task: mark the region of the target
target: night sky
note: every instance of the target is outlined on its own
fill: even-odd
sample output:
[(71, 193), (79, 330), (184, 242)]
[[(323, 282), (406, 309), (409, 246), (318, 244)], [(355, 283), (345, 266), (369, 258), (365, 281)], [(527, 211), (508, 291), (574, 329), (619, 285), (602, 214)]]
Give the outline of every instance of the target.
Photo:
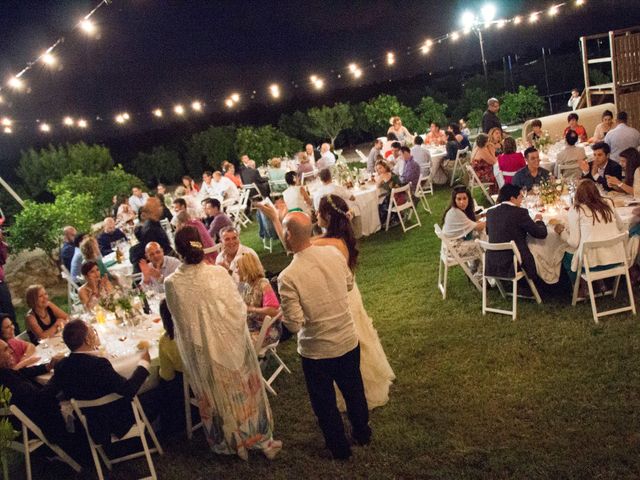
[[(71, 26), (98, 1), (1, 0), (0, 9), (0, 76), (4, 80), (63, 34), (67, 39), (56, 52), (61, 66), (52, 71), (39, 64), (25, 76), (30, 92), (21, 94), (2, 92), (7, 101), (0, 108), (0, 113), (21, 121), (43, 119), (57, 125), (65, 114), (82, 115), (90, 120), (99, 115), (109, 121), (117, 111), (126, 110), (138, 115), (147, 115), (156, 106), (168, 107), (177, 101), (186, 103), (195, 98), (205, 101), (209, 112), (221, 108), (224, 98), (233, 91), (244, 93), (245, 99), (256, 89), (258, 100), (268, 99), (267, 88), (271, 82), (280, 83), (285, 97), (297, 88), (309, 88), (308, 75), (316, 73), (326, 77), (328, 88), (354, 85), (350, 76), (335, 77), (352, 60), (364, 66), (376, 63), (377, 67), (364, 70), (363, 83), (410, 76), (423, 71), (435, 71), (480, 61), (478, 41), (469, 36), (452, 45), (435, 46), (430, 58), (406, 54), (407, 47), (417, 47), (425, 38), (438, 36), (459, 27), (458, 18), (463, 10), (480, 6), (483, 2), (422, 0), (384, 1), (208, 1), (116, 0), (99, 10), (94, 19), (99, 28), (99, 38), (88, 38), (79, 32), (70, 32)], [(640, 0), (589, 0), (583, 8), (565, 7), (556, 19), (543, 18), (535, 27), (524, 24), (519, 28), (512, 26), (485, 34), (485, 43), (489, 59), (499, 59), (503, 54), (522, 52), (531, 47), (557, 47), (580, 36), (640, 24)], [(533, 2), (495, 0), (499, 17), (529, 12)], [(396, 52), (397, 64), (392, 70), (385, 67), (382, 57), (388, 49)], [(537, 8), (548, 6), (548, 2), (534, 2)]]

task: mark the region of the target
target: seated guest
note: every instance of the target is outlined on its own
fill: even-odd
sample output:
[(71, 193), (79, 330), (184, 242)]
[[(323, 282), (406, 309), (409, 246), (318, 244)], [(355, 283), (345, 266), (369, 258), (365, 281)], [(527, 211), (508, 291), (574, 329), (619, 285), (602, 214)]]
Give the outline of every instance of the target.
[(239, 234), (236, 228), (232, 226), (230, 227), (223, 228), (220, 234), (222, 239), (223, 249), (216, 259), (216, 265), (221, 266), (227, 270), (235, 281), (237, 284), (239, 281), (237, 261), (244, 255), (252, 255), (258, 259), (256, 252), (252, 249), (244, 245), (240, 244)]
[(83, 263), (90, 261), (95, 262), (98, 266), (101, 276), (108, 276), (110, 280), (114, 280), (113, 276), (108, 271), (102, 259), (97, 240), (91, 235), (87, 235), (80, 244), (80, 249), (83, 259)]
[(175, 228), (177, 224), (177, 216), (182, 212), (188, 209), (186, 201), (184, 197), (178, 197), (173, 200), (173, 216), (171, 221), (171, 225)]
[(55, 395), (62, 394), (64, 399), (93, 400), (113, 393), (121, 395), (123, 398), (107, 405), (85, 410), (91, 436), (98, 445), (108, 445), (112, 434), (119, 438), (128, 432), (135, 421), (130, 403), (148, 376), (150, 358), (148, 350), (143, 351), (137, 367), (129, 379), (125, 379), (115, 371), (108, 359), (99, 356), (98, 349), (100, 342), (94, 329), (81, 320), (73, 320), (65, 326), (62, 339), (71, 352), (69, 356), (59, 361), (55, 367), (54, 375), (44, 389)]
[(305, 145), (305, 151), (303, 152), (307, 158), (312, 167), (315, 167), (315, 162), (320, 159), (320, 152), (316, 149), (314, 149), (313, 145), (309, 143)]
[[(555, 226), (555, 230), (570, 247), (570, 252), (565, 253), (563, 264), (571, 281), (575, 284), (579, 259), (581, 255), (584, 242), (611, 239), (623, 231), (623, 223), (616, 211), (612, 200), (601, 196), (593, 182), (589, 181), (581, 181), (578, 186), (575, 194), (573, 207), (569, 211), (566, 229), (561, 223)], [(599, 248), (592, 250), (589, 256), (589, 267), (603, 267), (618, 263), (620, 258), (625, 255), (623, 245), (618, 245), (615, 250), (608, 247)]]
[(69, 317), (67, 313), (51, 302), (45, 289), (42, 285), (36, 284), (28, 287), (25, 294), (26, 302), (30, 309), (26, 315), (26, 326), (30, 340), (36, 345), (39, 340), (52, 337), (62, 329)]
[(283, 193), (283, 198), (288, 212), (295, 211), (302, 211), (308, 214), (311, 214), (312, 201), (305, 187), (300, 185), (299, 180), (294, 172), (287, 172), (285, 176), (285, 180), (288, 186), (288, 187)]
[(493, 153), (496, 158), (504, 151), (503, 143), (504, 141), (504, 134), (501, 128), (494, 127), (490, 130), (488, 134), (489, 140), (489, 146)]
[(63, 230), (63, 244), (61, 248), (60, 254), (60, 258), (61, 262), (70, 273), (71, 270), (71, 264), (75, 251), (74, 239), (77, 233), (76, 229), (72, 226), (66, 226)]
[(430, 176), (431, 166), (431, 158), (429, 150), (424, 146), (424, 142), (421, 136), (415, 136), (415, 143), (411, 150), (411, 155), (418, 164), (420, 168), (421, 174), (425, 177)]
[(104, 256), (105, 256), (113, 252), (112, 244), (121, 240), (126, 240), (126, 236), (120, 229), (116, 228), (115, 220), (111, 217), (106, 217), (103, 222), (103, 232), (98, 237), (99, 252)]
[(465, 119), (461, 118), (462, 119), (459, 119), (458, 123), (461, 133), (462, 133), (468, 137), (469, 137), (471, 133), (470, 130), (467, 125)]
[(80, 245), (84, 239), (87, 235), (86, 233), (80, 232), (76, 234), (73, 242), (75, 247), (74, 252), (71, 263), (71, 267), (70, 271), (71, 277), (74, 282), (79, 283), (82, 281), (81, 272), (80, 272), (83, 260), (83, 256), (80, 250)]
[(393, 141), (395, 142), (391, 143), (390, 150), (385, 153), (385, 158), (392, 166), (402, 157), (401, 152), (401, 143), (397, 141)]
[[(156, 196), (157, 196), (163, 200), (165, 200), (163, 202), (164, 206), (168, 208), (170, 207), (172, 203), (172, 199), (171, 194), (168, 193), (165, 185), (161, 183), (159, 183), (156, 188)], [(159, 196), (162, 195), (162, 197)]]
[(381, 139), (376, 139), (367, 157), (367, 172), (374, 173), (375, 169), (375, 164), (377, 157), (381, 154), (383, 143)]
[(123, 196), (122, 201), (119, 205), (115, 214), (116, 218), (116, 223), (122, 226), (128, 224), (132, 224), (137, 217), (137, 213), (133, 210), (129, 204), (129, 201), (127, 197)]
[(460, 146), (460, 148), (472, 148), (468, 138), (468, 134), (462, 132), (459, 125), (455, 123), (448, 124), (447, 131), (454, 134), (456, 140)]
[(446, 151), (447, 153), (446, 158), (449, 160), (453, 160), (457, 157), (457, 153), (461, 148), (461, 147), (455, 135), (452, 131), (446, 131)]
[(130, 247), (129, 252), (129, 260), (133, 268), (133, 274), (140, 273), (139, 264), (140, 260), (144, 258), (145, 254), (145, 245), (141, 242), (142, 236), (142, 225), (137, 225), (133, 231), (134, 236), (138, 243)]
[(480, 181), (489, 185), (489, 192), (494, 194), (497, 190), (497, 185), (494, 172), (493, 167), (497, 162), (497, 158), (495, 157), (493, 148), (490, 147), (489, 142), (489, 136), (485, 134), (478, 134), (475, 145), (471, 153), (471, 164)]
[(212, 172), (207, 170), (203, 172), (202, 177), (203, 181), (200, 187), (199, 197), (202, 199), (211, 198), (218, 194), (217, 190), (214, 185), (213, 181)]
[(282, 185), (283, 184), (286, 171), (282, 166), (282, 159), (278, 157), (275, 157), (270, 160), (267, 175), (270, 181), (278, 184), (273, 187), (277, 193), (280, 193), (287, 187)]
[[(177, 216), (176, 232), (177, 231), (186, 226), (193, 226), (198, 232), (203, 249), (207, 249), (215, 246), (215, 243), (209, 234), (209, 232), (201, 221), (198, 219), (191, 217), (187, 211), (181, 211)], [(211, 263), (214, 263), (218, 252), (211, 252), (206, 254), (205, 255), (205, 260)]]
[(298, 163), (299, 161), (298, 167), (296, 173), (299, 179), (302, 179), (303, 174), (306, 173), (313, 172), (314, 168), (312, 163), (310, 161), (308, 156), (303, 152), (298, 152)]
[(330, 169), (327, 168), (320, 171), (319, 175), (322, 185), (314, 191), (313, 200), (314, 209), (317, 210), (322, 197), (328, 194), (338, 195), (346, 201), (355, 201), (355, 197), (343, 186), (333, 183)]
[(136, 187), (132, 187), (132, 194), (129, 198), (129, 204), (132, 210), (137, 214), (138, 214), (140, 210), (145, 204), (149, 196), (146, 192), (142, 192), (141, 188), (138, 186), (134, 186)]
[(574, 130), (570, 130), (566, 133), (565, 138), (566, 146), (556, 155), (556, 172), (557, 176), (560, 176), (560, 166), (566, 167), (567, 166), (575, 167), (576, 170), (579, 171), (581, 161), (586, 160), (587, 156), (584, 147), (575, 145), (579, 139), (578, 135)]
[(572, 112), (567, 116), (568, 125), (564, 131), (565, 137), (569, 130), (573, 130), (577, 133), (579, 137), (581, 142), (587, 142), (587, 134), (585, 129), (582, 125), (578, 124), (579, 117), (577, 113)]
[(15, 328), (11, 317), (5, 313), (0, 313), (0, 339), (7, 343), (10, 348), (15, 365), (15, 369), (19, 369), (36, 363), (39, 359), (35, 354), (36, 350), (34, 344), (15, 337)]
[[(403, 155), (404, 165), (403, 171), (400, 178), (403, 184), (411, 184), (410, 191), (412, 195), (414, 194), (419, 182), (420, 176), (420, 167), (411, 155), (409, 147), (403, 146), (401, 149)], [(355, 196), (353, 199), (355, 200)]]
[(89, 261), (82, 264), (82, 273), (85, 279), (85, 283), (78, 289), (78, 297), (87, 312), (91, 312), (104, 296), (108, 295), (113, 291), (113, 287), (107, 276), (101, 276), (98, 265), (93, 261)]
[[(238, 275), (240, 282), (239, 288), (244, 301), (247, 306), (247, 322), (250, 333), (254, 342), (260, 332), (265, 316), (273, 317), (278, 314), (280, 305), (269, 280), (265, 278), (264, 269), (258, 258), (251, 255), (242, 255), (238, 261)], [(282, 333), (281, 321), (275, 321), (265, 335), (263, 346), (278, 342)]]
[[(395, 134), (391, 133), (388, 133), (386, 139), (387, 140), (383, 142), (382, 155), (384, 159), (388, 158), (391, 154), (390, 150), (392, 149), (394, 143), (397, 142), (399, 143), (397, 138)], [(400, 148), (401, 144), (397, 147)]]
[[(541, 214), (537, 214), (532, 221), (527, 209), (521, 207), (523, 196), (519, 187), (513, 184), (506, 184), (500, 190), (498, 198), (498, 204), (488, 209), (486, 213), (486, 230), (490, 243), (502, 243), (514, 241), (520, 253), (522, 261), (520, 266), (532, 281), (537, 281), (538, 277), (535, 261), (527, 243), (527, 235), (541, 239), (547, 237), (547, 229), (542, 220)], [(514, 276), (513, 265), (513, 255), (512, 250), (506, 251), (487, 251), (485, 255), (486, 263), (484, 267), (486, 275), (509, 278)]]
[(539, 151), (533, 147), (529, 147), (525, 150), (524, 154), (527, 166), (519, 169), (513, 177), (512, 184), (520, 189), (525, 188), (530, 191), (534, 184), (540, 185), (544, 181), (548, 181), (550, 173), (545, 169), (540, 166)]
[(221, 205), (218, 199), (208, 199), (204, 201), (204, 209), (207, 216), (205, 221), (208, 221), (208, 232), (212, 240), (216, 243), (220, 242), (219, 235), (222, 228), (233, 225), (232, 221), (225, 213), (221, 211)]
[(609, 110), (605, 110), (602, 114), (602, 121), (595, 128), (594, 135), (587, 141), (590, 143), (595, 143), (604, 141), (606, 135), (613, 127), (613, 113)]
[[(268, 179), (262, 177), (255, 167), (255, 162), (246, 155), (242, 155), (241, 158), (242, 165), (240, 171), (240, 175), (243, 185), (255, 184), (261, 196), (266, 198), (270, 194)], [(253, 197), (257, 192), (252, 192), (251, 197)]]
[(163, 211), (162, 205), (157, 197), (150, 197), (144, 208), (145, 221), (144, 222), (140, 234), (140, 243), (145, 247), (149, 242), (154, 241), (160, 244), (166, 255), (173, 251), (166, 232), (160, 223), (160, 219)]
[(326, 169), (336, 164), (336, 157), (333, 152), (331, 152), (329, 143), (322, 143), (320, 151), (321, 155), (320, 159), (316, 162), (316, 166), (318, 170)]
[[(198, 199), (198, 196), (187, 194), (183, 187), (178, 187), (175, 191), (175, 197), (172, 202), (173, 210), (173, 216), (170, 223), (175, 227), (175, 215), (186, 208), (186, 209), (192, 216), (199, 217), (201, 210), (201, 206)], [(178, 208), (177, 205), (178, 205), (184, 208)], [(161, 213), (160, 220), (162, 217)]]
[(620, 153), (619, 158), (621, 167), (625, 172), (625, 177), (624, 182), (614, 176), (606, 176), (607, 183), (609, 187), (633, 196), (637, 199), (640, 199), (640, 154), (636, 148), (628, 148)]
[(235, 169), (235, 165), (230, 162), (225, 160), (222, 164), (222, 168), (225, 177), (232, 181), (238, 188), (242, 188), (242, 181), (239, 175), (236, 174)]
[(614, 161), (618, 161), (619, 153), (628, 148), (636, 148), (640, 147), (640, 133), (638, 130), (627, 125), (627, 121), (628, 117), (626, 112), (620, 110), (616, 117), (616, 126), (607, 133), (604, 141), (609, 145), (611, 153), (611, 159)]
[(141, 259), (139, 263), (139, 267), (143, 277), (143, 283), (148, 284), (153, 283), (158, 285), (162, 285), (165, 278), (175, 271), (181, 264), (180, 260), (171, 256), (166, 256), (158, 243), (154, 242), (149, 242), (145, 248), (145, 253), (146, 259)]
[(513, 177), (517, 171), (525, 167), (526, 165), (525, 159), (522, 153), (516, 151), (517, 148), (515, 139), (512, 137), (507, 137), (504, 141), (504, 152), (498, 156), (498, 162), (499, 168), (503, 175), (505, 184), (509, 184), (512, 183)]
[(532, 130), (527, 134), (526, 139), (529, 146), (536, 146), (539, 140), (543, 138), (544, 134), (542, 130), (542, 122), (538, 119), (534, 119), (531, 123)]
[(184, 190), (184, 195), (197, 196), (200, 189), (196, 182), (190, 177), (190, 176), (186, 175), (181, 178), (181, 185)]
[(252, 169), (256, 169), (256, 163), (254, 160), (250, 159), (248, 155), (243, 155), (242, 154), (241, 159), (242, 166), (248, 168)]
[(477, 220), (474, 210), (474, 203), (473, 198), (469, 190), (465, 186), (459, 185), (452, 189), (451, 199), (450, 203), (443, 216), (443, 234), (448, 238), (452, 239), (451, 245), (462, 258), (472, 257), (476, 259), (472, 264), (472, 271), (481, 273), (480, 264), (482, 256), (482, 251), (474, 239), (479, 233), (485, 231), (486, 222)]
[(217, 171), (213, 173), (213, 196), (218, 196), (226, 200), (234, 200), (238, 199), (239, 195), (239, 191), (234, 182), (230, 180), (226, 177), (222, 176), (221, 172)]
[(403, 126), (401, 118), (399, 116), (395, 116), (390, 119), (390, 126), (387, 132), (387, 137), (394, 135), (395, 139), (403, 145), (413, 140), (413, 136), (411, 134), (405, 126)]
[(439, 123), (435, 122), (430, 123), (430, 128), (426, 135), (424, 140), (426, 144), (435, 145), (445, 145), (447, 140), (446, 139), (446, 135), (444, 131), (440, 129)]
[(592, 145), (593, 155), (593, 161), (589, 163), (585, 160), (579, 162), (580, 169), (582, 173), (582, 178), (586, 178), (594, 181), (598, 183), (607, 191), (613, 190), (606, 177), (614, 177), (622, 181), (622, 169), (619, 163), (609, 160), (610, 148), (606, 142), (600, 142)]
[(379, 193), (378, 202), (378, 207), (380, 222), (384, 224), (387, 218), (392, 188), (393, 189), (401, 186), (401, 182), (397, 175), (393, 174), (391, 168), (387, 162), (381, 160), (376, 163), (377, 180), (376, 181)]
[[(162, 214), (160, 220), (165, 220), (165, 218), (168, 222), (172, 222), (173, 216), (167, 204), (168, 200), (163, 193), (157, 193), (156, 196), (160, 202), (162, 209)], [(170, 200), (169, 205), (172, 205), (172, 200)]]

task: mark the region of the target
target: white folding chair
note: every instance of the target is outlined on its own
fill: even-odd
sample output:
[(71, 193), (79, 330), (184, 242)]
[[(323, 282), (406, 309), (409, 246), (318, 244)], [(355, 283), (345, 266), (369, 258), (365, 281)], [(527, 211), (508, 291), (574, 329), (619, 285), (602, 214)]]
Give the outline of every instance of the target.
[(277, 395), (276, 391), (273, 389), (272, 384), (283, 370), (290, 374), (291, 372), (279, 355), (277, 353), (277, 347), (279, 342), (271, 343), (263, 346), (265, 337), (270, 327), (278, 320), (282, 317), (282, 311), (273, 317), (265, 316), (259, 334), (255, 340), (254, 347), (259, 360), (263, 359), (266, 363), (269, 358), (274, 358), (278, 365), (277, 367), (267, 380), (265, 379), (263, 374), (262, 379), (266, 389), (273, 395)]
[(461, 174), (464, 174), (464, 169), (465, 165), (467, 165), (469, 161), (468, 157), (469, 151), (469, 147), (462, 148), (457, 151), (456, 156), (451, 174), (450, 186), (453, 186), (454, 182), (456, 178), (456, 173), (459, 169)]
[[(626, 244), (628, 237), (628, 233), (624, 232), (609, 240), (593, 241), (584, 242), (581, 255), (578, 261), (577, 276), (573, 291), (572, 301), (572, 305), (575, 306), (578, 299), (578, 295), (580, 280), (582, 279), (587, 283), (593, 316), (595, 323), (599, 323), (599, 317), (630, 311), (635, 315), (636, 311), (633, 292), (629, 274), (626, 252)], [(628, 306), (613, 309), (601, 312), (598, 312), (592, 282), (615, 277), (614, 286), (612, 293), (613, 299), (617, 295), (620, 279), (623, 275), (626, 279), (629, 302)], [(610, 268), (602, 270), (592, 270), (596, 265), (591, 265), (589, 261), (589, 255), (590, 251), (599, 248), (606, 248), (611, 252), (617, 250), (619, 254), (615, 264)]]
[(443, 296), (443, 300), (446, 299), (448, 274), (448, 268), (455, 266), (460, 266), (479, 292), (483, 290), (477, 278), (473, 274), (467, 264), (468, 261), (476, 259), (478, 257), (461, 257), (455, 249), (451, 245), (451, 240), (446, 237), (438, 224), (434, 224), (435, 235), (441, 240), (441, 244), (439, 261), (438, 282), (438, 286)]
[(75, 281), (71, 278), (71, 274), (64, 265), (60, 265), (62, 278), (66, 280), (67, 284), (68, 304), (70, 308), (73, 306), (77, 306), (81, 305), (78, 293), (79, 287)]
[[(385, 230), (388, 231), (392, 214), (397, 214), (399, 218), (403, 231), (405, 232), (415, 227), (421, 227), (421, 222), (414, 204), (410, 190), (411, 184), (404, 185), (406, 186), (391, 189), (389, 205), (386, 222)], [(415, 214), (416, 218), (416, 222), (412, 225), (407, 227), (405, 225), (405, 220), (401, 212), (406, 210), (409, 210), (409, 215), (406, 220), (410, 219), (412, 214)], [(398, 194), (404, 194), (406, 200), (403, 204), (399, 204), (396, 198)]]
[(356, 149), (356, 154), (359, 156), (360, 160), (366, 164), (368, 161), (367, 155), (366, 157), (363, 152), (358, 149)]
[(310, 172), (305, 172), (302, 174), (301, 181), (301, 185), (304, 185), (309, 179), (314, 180), (317, 174), (317, 171), (314, 167), (314, 170)]
[(171, 245), (174, 246), (174, 232), (171, 223), (165, 218), (164, 218), (160, 220), (160, 223), (165, 232), (166, 233)]
[[(502, 243), (491, 243), (484, 241), (476, 240), (483, 250), (483, 268), (482, 291), (482, 312), (484, 316), (488, 312), (510, 315), (514, 321), (517, 316), (518, 280), (525, 278), (534, 296), (534, 298), (538, 304), (542, 302), (541, 298), (534, 283), (527, 275), (523, 269), (518, 269), (522, 261), (520, 253), (514, 241)], [(513, 256), (514, 277), (509, 277), (486, 276), (486, 251), (511, 251)], [(512, 301), (512, 310), (507, 310), (487, 307), (487, 284), (489, 278), (493, 278), (496, 282), (501, 295), (505, 298), (508, 293), (506, 293), (500, 281), (506, 281), (512, 283)], [(532, 298), (526, 297), (522, 296), (522, 298)]]
[(425, 177), (421, 174), (418, 181), (418, 184), (414, 193), (414, 197), (418, 198), (424, 209), (426, 211), (431, 214), (432, 211), (427, 199), (426, 191), (423, 187), (426, 183), (426, 188), (431, 190), (432, 195), (433, 193), (433, 188), (429, 177)]
[(495, 200), (489, 193), (487, 187), (491, 185), (491, 183), (484, 183), (480, 180), (475, 171), (471, 165), (467, 164), (466, 167), (468, 173), (469, 179), (468, 187), (473, 197), (474, 189), (479, 188), (490, 203), (491, 205), (495, 205)]
[(282, 197), (283, 193), (282, 193), (288, 186), (285, 180), (269, 180), (270, 192), (270, 197), (274, 199), (278, 197)]
[(194, 432), (199, 429), (203, 427), (202, 421), (201, 421), (195, 425), (193, 425), (191, 410), (192, 406), (198, 407), (198, 403), (195, 397), (191, 394), (191, 390), (189, 381), (188, 376), (185, 371), (183, 374), (183, 388), (184, 400), (185, 414), (186, 430), (188, 439), (191, 440)]
[[(68, 464), (71, 468), (77, 472), (81, 471), (81, 466), (75, 461), (61, 448), (57, 445), (49, 441), (38, 426), (21, 410), (16, 405), (12, 405), (8, 408), (0, 409), (0, 416), (7, 417), (12, 415), (21, 422), (21, 441), (15, 440), (10, 441), (9, 446), (11, 449), (24, 454), (25, 459), (26, 479), (32, 480), (31, 459), (31, 453), (45, 444), (62, 461)], [(31, 432), (36, 438), (29, 439), (29, 432)]]
[[(162, 455), (163, 450), (141, 406), (137, 396), (133, 398), (130, 404), (134, 415), (135, 421), (129, 431), (122, 438), (111, 437), (111, 442), (115, 443), (137, 437), (140, 438), (143, 447), (142, 451), (137, 452), (113, 459), (108, 458), (102, 446), (95, 443), (90, 433), (87, 419), (82, 410), (88, 408), (103, 407), (124, 397), (114, 393), (94, 400), (82, 400), (70, 399), (72, 406), (86, 433), (96, 470), (99, 480), (104, 480), (100, 459), (104, 462), (110, 472), (114, 464), (145, 456), (150, 470), (151, 476), (144, 478), (156, 480), (157, 477), (151, 454), (156, 452)], [(147, 431), (156, 447), (150, 449), (146, 437)]]
[(245, 188), (243, 187), (239, 197), (238, 201), (230, 205), (226, 206), (226, 214), (230, 216), (236, 229), (241, 229), (253, 221), (245, 214), (251, 194), (251, 189), (255, 187)]
[[(250, 195), (249, 196), (252, 200), (254, 198), (258, 198), (261, 200), (265, 199), (255, 183), (250, 183), (252, 184), (243, 184), (241, 188), (244, 190), (249, 191)], [(253, 196), (251, 196), (251, 191), (255, 191), (254, 192)]]

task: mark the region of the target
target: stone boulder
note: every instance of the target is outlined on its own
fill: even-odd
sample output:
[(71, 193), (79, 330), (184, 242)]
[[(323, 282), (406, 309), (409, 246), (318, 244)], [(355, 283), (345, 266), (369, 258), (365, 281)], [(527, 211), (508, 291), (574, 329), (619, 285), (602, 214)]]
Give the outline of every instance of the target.
[(11, 291), (13, 302), (16, 306), (23, 305), (25, 300), (24, 297), (26, 289), (33, 284), (42, 284), (46, 289), (51, 299), (55, 296), (66, 295), (67, 289), (65, 280), (61, 277), (59, 269), (51, 263), (50, 259), (46, 255), (44, 251), (37, 249), (33, 251), (25, 251), (15, 254), (10, 255), (4, 268), (5, 272), (5, 279)]

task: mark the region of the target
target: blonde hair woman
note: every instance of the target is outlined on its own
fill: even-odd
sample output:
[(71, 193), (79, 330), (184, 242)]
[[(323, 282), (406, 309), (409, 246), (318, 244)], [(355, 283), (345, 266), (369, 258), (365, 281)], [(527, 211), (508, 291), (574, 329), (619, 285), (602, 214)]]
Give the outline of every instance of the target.
[(387, 136), (390, 133), (394, 133), (398, 141), (404, 146), (407, 142), (413, 142), (413, 137), (410, 133), (407, 128), (403, 126), (401, 118), (399, 116), (395, 116), (390, 118), (390, 126), (387, 132)]
[(504, 135), (502, 129), (497, 127), (493, 127), (495, 128), (490, 129), (488, 133), (489, 141), (489, 145), (492, 150), (495, 157), (496, 157), (503, 153), (504, 149), (503, 143), (504, 139)]
[(37, 344), (40, 339), (44, 339), (52, 337), (62, 329), (68, 319), (68, 314), (51, 302), (44, 287), (39, 284), (35, 284), (28, 287), (25, 295), (27, 304), (30, 308), (26, 315), (26, 324), (29, 337), (34, 344)]

